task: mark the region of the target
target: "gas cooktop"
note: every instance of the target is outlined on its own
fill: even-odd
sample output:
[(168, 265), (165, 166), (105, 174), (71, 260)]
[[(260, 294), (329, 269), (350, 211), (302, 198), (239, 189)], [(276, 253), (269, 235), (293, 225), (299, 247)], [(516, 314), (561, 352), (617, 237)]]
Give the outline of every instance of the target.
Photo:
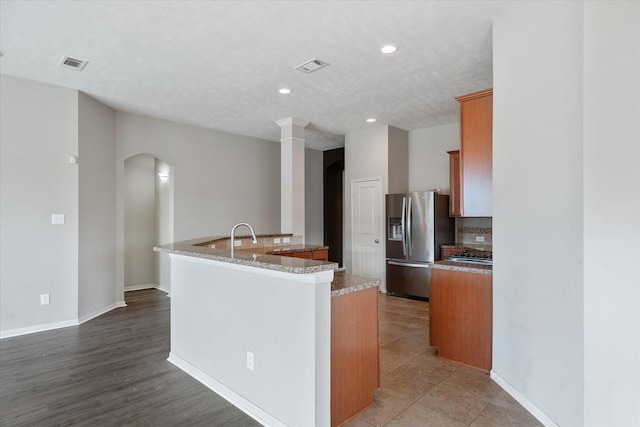
[(492, 265), (492, 255), (478, 252), (460, 252), (446, 257), (446, 260), (451, 261), (466, 263), (480, 264), (485, 265)]

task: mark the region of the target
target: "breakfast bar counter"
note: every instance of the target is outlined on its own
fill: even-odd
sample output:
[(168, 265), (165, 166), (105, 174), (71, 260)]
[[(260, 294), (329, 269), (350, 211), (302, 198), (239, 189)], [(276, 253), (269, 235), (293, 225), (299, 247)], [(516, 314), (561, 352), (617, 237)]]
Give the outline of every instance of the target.
[[(155, 247), (154, 251), (186, 256), (242, 265), (296, 274), (306, 274), (336, 269), (338, 264), (309, 259), (278, 256), (282, 253), (286, 253), (302, 251), (309, 251), (326, 249), (326, 246), (296, 244), (290, 245), (266, 246), (260, 243), (266, 236), (258, 236), (259, 244), (242, 246), (236, 247), (233, 258), (231, 255), (228, 238), (220, 237), (209, 237), (189, 240)], [(246, 236), (239, 236), (239, 241), (248, 240)]]
[[(261, 423), (274, 426), (295, 425), (333, 426), (340, 424), (373, 403), (373, 390), (379, 386), (378, 328), (377, 312), (379, 280), (345, 274), (336, 263), (275, 255), (278, 249), (260, 244), (248, 246), (236, 246), (233, 256), (225, 239), (202, 238), (156, 247), (156, 251), (169, 254), (171, 265), (171, 349), (169, 360)], [(293, 241), (288, 245), (294, 250), (324, 248)]]

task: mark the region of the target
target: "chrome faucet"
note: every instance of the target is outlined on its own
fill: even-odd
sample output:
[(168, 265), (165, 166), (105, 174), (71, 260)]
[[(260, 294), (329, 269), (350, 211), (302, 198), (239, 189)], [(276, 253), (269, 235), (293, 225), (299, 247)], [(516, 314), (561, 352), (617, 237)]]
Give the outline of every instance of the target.
[(238, 224), (234, 225), (231, 231), (231, 255), (232, 259), (234, 257), (235, 241), (235, 233), (236, 229), (240, 226), (244, 226), (248, 227), (251, 233), (253, 245), (257, 243), (257, 239), (253, 229), (252, 226), (247, 223), (236, 223)]

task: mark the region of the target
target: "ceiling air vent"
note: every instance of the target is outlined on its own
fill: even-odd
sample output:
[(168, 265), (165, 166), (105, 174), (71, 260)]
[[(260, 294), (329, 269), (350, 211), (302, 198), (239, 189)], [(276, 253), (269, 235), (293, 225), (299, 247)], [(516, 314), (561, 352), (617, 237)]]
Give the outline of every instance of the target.
[(294, 68), (297, 70), (307, 73), (311, 73), (325, 67), (331, 64), (329, 64), (323, 61), (314, 58)]
[(63, 57), (59, 64), (68, 67), (78, 70), (83, 70), (88, 63), (88, 61), (84, 61), (77, 59), (65, 56), (66, 57)]

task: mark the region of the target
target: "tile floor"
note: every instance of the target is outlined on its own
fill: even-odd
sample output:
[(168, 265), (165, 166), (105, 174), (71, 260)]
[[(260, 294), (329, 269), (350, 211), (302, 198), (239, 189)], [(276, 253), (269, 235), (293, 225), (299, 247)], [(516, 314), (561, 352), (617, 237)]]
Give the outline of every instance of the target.
[(428, 335), (428, 302), (389, 296), (381, 294), (379, 301), (379, 327), (381, 386), (374, 392), (374, 404), (356, 418), (347, 423), (345, 427), (396, 426), (408, 427), (415, 426), (425, 427), (432, 426), (458, 427), (467, 426), (479, 427), (484, 426), (542, 426), (539, 422), (496, 384), (483, 372), (439, 359), (436, 354), (436, 349), (429, 346)]

